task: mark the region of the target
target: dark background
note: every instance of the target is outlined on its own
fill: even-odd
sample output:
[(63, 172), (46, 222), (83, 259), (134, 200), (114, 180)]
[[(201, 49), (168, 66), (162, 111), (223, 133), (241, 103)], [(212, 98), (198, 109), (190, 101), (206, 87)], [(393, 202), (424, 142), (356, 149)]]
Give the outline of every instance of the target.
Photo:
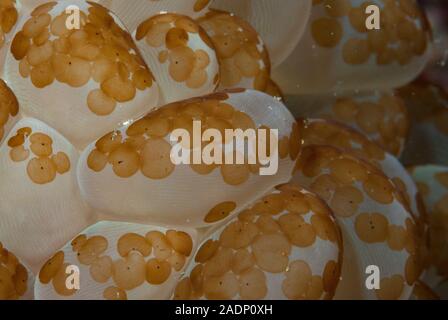
[(448, 0), (418, 0), (425, 6), (430, 23), (431, 23), (434, 35), (434, 54), (431, 61), (422, 77), (438, 84), (444, 87), (448, 92)]

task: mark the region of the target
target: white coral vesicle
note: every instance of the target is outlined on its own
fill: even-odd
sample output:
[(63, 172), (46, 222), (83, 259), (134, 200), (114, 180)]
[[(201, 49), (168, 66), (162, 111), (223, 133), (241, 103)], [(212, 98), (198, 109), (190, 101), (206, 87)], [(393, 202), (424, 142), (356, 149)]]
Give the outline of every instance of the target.
[[(300, 149), (300, 140), (298, 124), (283, 104), (266, 94), (249, 90), (235, 90), (169, 104), (128, 125), (107, 134), (86, 148), (82, 154), (78, 168), (78, 177), (83, 198), (107, 219), (151, 223), (161, 223), (171, 225), (186, 225), (194, 227), (205, 227), (218, 222), (237, 212), (279, 184), (288, 182)], [(256, 132), (260, 129), (278, 128), (278, 151), (279, 156), (278, 171), (275, 175), (260, 175), (260, 161), (251, 163), (247, 153), (242, 164), (228, 163), (207, 165), (202, 161), (198, 164), (193, 162), (174, 165), (171, 156), (174, 148), (180, 144), (172, 142), (171, 134), (177, 129), (186, 129), (192, 139), (197, 133), (193, 132), (194, 124), (198, 120), (200, 124), (199, 134), (206, 129), (216, 129), (225, 137), (225, 129), (250, 129)], [(191, 152), (195, 145), (182, 146), (185, 152)], [(125, 193), (127, 201), (123, 202), (121, 197)], [(223, 156), (227, 150), (223, 141)]]
[[(78, 148), (82, 148), (105, 131), (113, 129), (116, 124), (143, 114), (157, 106), (159, 90), (151, 72), (145, 64), (129, 34), (119, 19), (105, 8), (92, 2), (78, 0), (53, 2), (43, 4), (21, 17), (5, 63), (5, 79), (17, 96), (23, 113), (46, 122), (64, 135)], [(66, 22), (70, 15), (65, 12), (68, 5), (78, 5), (80, 18), (80, 28), (68, 29)]]
[(311, 300), (330, 299), (334, 296), (340, 277), (342, 261), (342, 240), (340, 231), (329, 209), (323, 201), (313, 194), (293, 185), (284, 185), (277, 190), (261, 199), (205, 239), (187, 269), (186, 275), (177, 285), (173, 298), (178, 300), (199, 299), (242, 299), (246, 300), (271, 299)]
[[(90, 227), (75, 237), (60, 250), (54, 253), (51, 257), (42, 267), (36, 280), (35, 291), (37, 299), (44, 299), (57, 300), (64, 299), (87, 300), (127, 300), (168, 299), (173, 290), (189, 257), (195, 249), (197, 244), (197, 231), (190, 229), (171, 229), (155, 226), (113, 222), (101, 222)], [(80, 281), (79, 290), (66, 287), (65, 283), (70, 274), (65, 272), (68, 266), (76, 266), (79, 271), (78, 277)]]
[(82, 230), (95, 220), (91, 210), (87, 207), (81, 198), (76, 177), (76, 170), (79, 154), (72, 144), (59, 133), (42, 122), (31, 118), (26, 118), (19, 121), (12, 129), (0, 149), (0, 168), (1, 176), (0, 191), (7, 201), (1, 201), (0, 206), (1, 221), (0, 228), (1, 239), (2, 243), (16, 254), (30, 267), (32, 271), (36, 272), (51, 253), (59, 248), (72, 236)]
[[(275, 70), (274, 75), (286, 94), (311, 94), (330, 93), (334, 91), (388, 89), (401, 86), (415, 79), (423, 70), (430, 57), (431, 51), (431, 32), (424, 12), (415, 0), (405, 1), (390, 1), (376, 0), (369, 2), (361, 0), (350, 0), (346, 1), (314, 1), (310, 18), (303, 36), (294, 51), (284, 63)], [(370, 14), (365, 12), (368, 5), (379, 6), (381, 22), (380, 29), (368, 30), (366, 22)]]
[(214, 92), (220, 82), (219, 66), (214, 47), (209, 37), (196, 21), (186, 16), (168, 13), (151, 17), (140, 24), (135, 34), (137, 44), (141, 51), (143, 57), (153, 72), (160, 87), (164, 103), (169, 103)]

